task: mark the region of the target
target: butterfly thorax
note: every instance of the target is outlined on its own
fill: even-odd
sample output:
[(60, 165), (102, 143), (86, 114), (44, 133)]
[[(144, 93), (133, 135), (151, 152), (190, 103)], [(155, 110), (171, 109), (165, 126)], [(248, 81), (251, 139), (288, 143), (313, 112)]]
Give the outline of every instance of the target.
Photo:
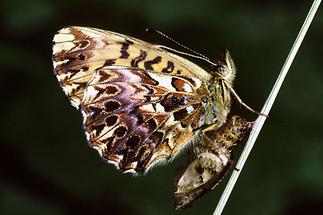
[(231, 102), (230, 95), (223, 86), (216, 76), (214, 76), (208, 83), (208, 84), (207, 88), (209, 93), (207, 94), (209, 95), (206, 101), (205, 116), (205, 123), (209, 125), (212, 124), (216, 124), (216, 127), (219, 127), (225, 123), (228, 115), (230, 111), (230, 106)]
[(218, 128), (225, 123), (231, 107), (231, 99), (230, 88), (232, 88), (233, 83), (235, 76), (236, 71), (235, 66), (231, 57), (228, 51), (226, 51), (222, 59), (217, 64), (215, 68), (208, 73), (212, 76), (208, 82), (208, 87), (210, 98), (210, 108), (207, 110), (211, 110), (210, 117), (206, 118), (211, 119), (212, 123), (216, 123)]

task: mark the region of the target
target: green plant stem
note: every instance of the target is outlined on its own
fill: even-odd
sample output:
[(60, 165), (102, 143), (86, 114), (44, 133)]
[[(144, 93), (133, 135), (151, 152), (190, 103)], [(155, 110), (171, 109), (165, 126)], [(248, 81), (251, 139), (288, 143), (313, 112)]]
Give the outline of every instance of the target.
[[(299, 33), (295, 41), (285, 62), (278, 77), (270, 94), (263, 107), (261, 112), (268, 115), (276, 98), (278, 93), (285, 78), (294, 59), (305, 36), (312, 21), (321, 2), (321, 0), (314, 0), (314, 1)], [(223, 210), (234, 187), (244, 165), (250, 153), (261, 130), (266, 119), (265, 116), (260, 115), (255, 122), (254, 126), (250, 134), (245, 147), (238, 161), (235, 169), (232, 174), (217, 206), (213, 214), (216, 215), (221, 215)]]

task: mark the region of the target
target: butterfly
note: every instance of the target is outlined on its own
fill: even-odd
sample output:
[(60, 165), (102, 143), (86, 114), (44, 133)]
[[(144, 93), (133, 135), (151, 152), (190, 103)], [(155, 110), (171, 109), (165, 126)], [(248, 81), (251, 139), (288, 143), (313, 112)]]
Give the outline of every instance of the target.
[(212, 71), (206, 71), (196, 64), (171, 51), (165, 46), (153, 44), (122, 34), (93, 28), (73, 26), (61, 29), (54, 37), (52, 59), (55, 73), (60, 85), (73, 106), (82, 112), (84, 129), (90, 146), (98, 151), (101, 157), (113, 164), (122, 172), (144, 173), (157, 164), (171, 160), (183, 149), (193, 142), (203, 141), (202, 130), (215, 130), (224, 124), (230, 111), (231, 99), (230, 91), (237, 98), (239, 102), (249, 109), (234, 92), (232, 87), (236, 72), (235, 66), (229, 52), (225, 51), (222, 58), (218, 62), (214, 63)]
[(192, 154), (186, 167), (179, 171), (177, 178), (175, 180), (174, 205), (175, 209), (184, 209), (190, 207), (207, 192), (214, 189), (231, 168), (233, 165), (233, 161), (231, 152), (250, 130), (253, 126), (253, 122), (250, 122), (239, 116), (235, 115), (235, 116), (230, 117), (224, 125), (217, 129), (213, 129), (201, 132), (200, 134), (199, 143), (192, 148)]

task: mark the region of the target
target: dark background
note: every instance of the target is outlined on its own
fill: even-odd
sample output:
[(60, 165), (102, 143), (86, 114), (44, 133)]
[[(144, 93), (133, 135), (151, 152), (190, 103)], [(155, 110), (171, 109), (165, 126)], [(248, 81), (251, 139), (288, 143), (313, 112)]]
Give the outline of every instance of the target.
[[(127, 34), (147, 41), (179, 47), (154, 34), (144, 32), (147, 27), (159, 29), (184, 44), (214, 59), (219, 56), (223, 47), (230, 50), (238, 69), (235, 88), (239, 94), (250, 106), (260, 110), (267, 97), (311, 5), (311, 1), (292, 0), (278, 1), (215, 1), (209, 0), (191, 1), (177, 0), (134, 1), (118, 0), (61, 1), (39, 0), (1, 0), (0, 70), (1, 74), (0, 141), (0, 214), (144, 214), (211, 214), (215, 208), (227, 181), (228, 177), (214, 191), (209, 193), (191, 209), (176, 212), (172, 207), (173, 181), (177, 168), (185, 162), (185, 155), (180, 156), (169, 165), (155, 168), (145, 176), (137, 177), (120, 173), (112, 166), (102, 161), (95, 150), (88, 147), (82, 128), (81, 115), (71, 106), (60, 88), (52, 71), (51, 52), (51, 42), (56, 30), (71, 25), (90, 26)], [(319, 10), (290, 71), (270, 114), (225, 209), (224, 214), (270, 215), (275, 214), (313, 214), (323, 210), (323, 90), (322, 27), (323, 21), (322, 10)], [(232, 113), (240, 114), (251, 120), (256, 117), (234, 102)], [(237, 158), (242, 149), (242, 145), (234, 152)]]

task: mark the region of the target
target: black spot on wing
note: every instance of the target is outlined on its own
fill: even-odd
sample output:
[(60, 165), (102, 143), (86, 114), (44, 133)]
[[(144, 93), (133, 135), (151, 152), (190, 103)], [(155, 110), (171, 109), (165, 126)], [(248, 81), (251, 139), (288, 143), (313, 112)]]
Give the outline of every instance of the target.
[(128, 50), (129, 46), (129, 44), (127, 43), (122, 43), (122, 45), (120, 51), (121, 55), (120, 58), (127, 59), (129, 56), (129, 54), (127, 50)]
[(121, 126), (117, 128), (114, 132), (115, 135), (119, 138), (124, 137), (125, 136), (127, 131), (126, 127), (122, 126)]
[(173, 72), (174, 68), (174, 63), (170, 61), (167, 62), (167, 67), (163, 69), (162, 70), (163, 73), (169, 73)]
[(107, 59), (104, 64), (104, 66), (110, 66), (115, 64), (115, 59)]
[(115, 125), (118, 119), (118, 116), (114, 115), (110, 115), (112, 116), (107, 117), (105, 121), (106, 121), (106, 125), (108, 126), (112, 126)]
[(175, 112), (174, 113), (174, 119), (177, 121), (184, 119), (188, 114), (187, 110), (185, 109), (187, 108), (184, 108)]
[(80, 61), (85, 60), (86, 56), (83, 54), (79, 54), (77, 57), (78, 61), (79, 59)]
[(164, 108), (166, 112), (172, 111), (173, 110), (183, 103), (183, 101), (175, 96), (171, 94), (168, 94), (165, 98), (161, 100), (161, 104)]
[(118, 92), (119, 90), (114, 86), (106, 86), (105, 92), (108, 94), (114, 94)]
[(148, 129), (152, 131), (155, 130), (157, 127), (157, 125), (154, 119), (152, 117), (151, 119), (147, 121), (147, 126), (150, 128)]
[(121, 47), (120, 51), (121, 55), (120, 58), (127, 59), (128, 59), (129, 55), (128, 50), (130, 45), (134, 43), (133, 42), (129, 40), (126, 39), (125, 42), (121, 43), (122, 44)]
[(140, 55), (132, 60), (131, 62), (131, 66), (134, 67), (138, 67), (139, 62), (143, 61), (147, 57), (147, 53), (145, 51), (141, 50), (140, 51)]
[(155, 64), (160, 63), (162, 58), (163, 57), (158, 56), (152, 60), (148, 61), (147, 60), (144, 64), (145, 69), (149, 70), (153, 70), (153, 69), (152, 65)]
[(106, 102), (105, 105), (105, 111), (107, 112), (111, 112), (115, 110), (120, 108), (121, 106), (121, 104), (117, 101), (110, 100)]
[(163, 138), (164, 135), (165, 134), (159, 131), (157, 131), (153, 133), (150, 137), (151, 141), (154, 143), (155, 143), (156, 147), (160, 144)]
[(127, 140), (126, 145), (126, 146), (131, 148), (132, 149), (136, 147), (140, 142), (140, 137), (136, 136), (138, 135), (134, 135), (132, 136)]

